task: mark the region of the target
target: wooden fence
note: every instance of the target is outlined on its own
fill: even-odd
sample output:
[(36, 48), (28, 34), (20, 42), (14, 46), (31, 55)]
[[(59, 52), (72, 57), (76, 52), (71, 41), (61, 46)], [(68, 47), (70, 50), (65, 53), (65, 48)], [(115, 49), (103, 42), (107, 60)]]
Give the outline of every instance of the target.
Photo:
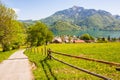
[(87, 60), (92, 61), (98, 62), (111, 65), (120, 66), (120, 64), (119, 63), (115, 63), (111, 62), (113, 63), (110, 62), (98, 60), (87, 58), (76, 56), (66, 54), (58, 52), (53, 51), (49, 49), (47, 51), (47, 56), (49, 59), (53, 59), (64, 64), (69, 66), (75, 69), (82, 71), (86, 73), (100, 78), (106, 80), (111, 80), (111, 79), (106, 77), (99, 74), (97, 74), (93, 72), (89, 71), (85, 69), (80, 68), (76, 66), (63, 61), (56, 58), (51, 54), (56, 54), (70, 57), (75, 58)]

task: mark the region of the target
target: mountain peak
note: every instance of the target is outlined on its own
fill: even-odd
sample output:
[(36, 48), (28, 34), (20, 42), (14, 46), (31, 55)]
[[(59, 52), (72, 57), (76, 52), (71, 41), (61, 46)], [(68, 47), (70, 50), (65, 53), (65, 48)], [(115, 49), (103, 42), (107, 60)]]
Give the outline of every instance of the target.
[(70, 9), (75, 10), (80, 10), (85, 9), (83, 7), (75, 6), (74, 6)]
[(75, 6), (75, 5), (71, 8), (79, 8), (79, 6)]

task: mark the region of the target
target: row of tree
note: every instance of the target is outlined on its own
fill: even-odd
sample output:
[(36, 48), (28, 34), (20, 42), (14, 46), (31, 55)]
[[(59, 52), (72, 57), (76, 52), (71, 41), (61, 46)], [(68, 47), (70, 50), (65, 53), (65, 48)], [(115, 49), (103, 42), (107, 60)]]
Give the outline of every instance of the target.
[(53, 36), (52, 32), (50, 31), (49, 30), (45, 24), (40, 22), (37, 22), (29, 27), (30, 28), (25, 28), (23, 23), (22, 23), (17, 20), (16, 21), (17, 16), (14, 10), (11, 8), (6, 7), (5, 5), (0, 2), (0, 44), (3, 50), (3, 51), (7, 51), (18, 48), (21, 46), (19, 45), (24, 45), (25, 43), (29, 43), (30, 46), (39, 46), (52, 40)]

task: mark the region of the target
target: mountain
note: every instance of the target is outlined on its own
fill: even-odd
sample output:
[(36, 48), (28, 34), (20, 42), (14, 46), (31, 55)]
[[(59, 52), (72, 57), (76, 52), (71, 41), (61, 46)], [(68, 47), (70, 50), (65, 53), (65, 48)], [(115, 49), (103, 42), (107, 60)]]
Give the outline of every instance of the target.
[(31, 23), (34, 21), (31, 19), (28, 20), (19, 20), (20, 22)]
[[(90, 29), (97, 30), (95, 29), (100, 30), (120, 30), (120, 16), (116, 15), (116, 16), (111, 14), (111, 13), (108, 12), (103, 10), (87, 9), (86, 9), (82, 7), (74, 6), (71, 8), (60, 11), (57, 12), (50, 16), (46, 18), (41, 20), (43, 22), (50, 26), (54, 26), (54, 23), (61, 20), (61, 21), (65, 21), (71, 23), (75, 25), (80, 26), (81, 30), (88, 30)], [(60, 29), (59, 27), (58, 29)], [(61, 27), (62, 29), (62, 26)]]
[(30, 26), (36, 22), (38, 20), (34, 20), (31, 19), (27, 20), (17, 20), (21, 22), (22, 22), (25, 28), (29, 27)]
[(63, 35), (61, 34), (72, 35), (76, 35), (78, 32), (79, 34), (79, 32), (81, 29), (81, 27), (72, 23), (66, 21), (62, 21), (58, 20), (59, 21), (54, 22), (51, 26), (50, 28), (52, 32), (53, 32), (57, 35)]
[(115, 18), (120, 20), (120, 16), (118, 15), (114, 15)]
[[(55, 35), (81, 35), (85, 33), (89, 33), (91, 35), (95, 37), (109, 37), (107, 36), (116, 37), (120, 37), (120, 16), (118, 15), (113, 15), (109, 12), (103, 10), (87, 9), (86, 9), (82, 7), (76, 6), (74, 6), (68, 9), (63, 10), (55, 12), (54, 14), (46, 18), (39, 20), (40, 21), (41, 21), (47, 24), (50, 29), (51, 30), (52, 30)], [(38, 20), (21, 20), (21, 22), (23, 22), (26, 27), (29, 25), (30, 25), (36, 22)]]

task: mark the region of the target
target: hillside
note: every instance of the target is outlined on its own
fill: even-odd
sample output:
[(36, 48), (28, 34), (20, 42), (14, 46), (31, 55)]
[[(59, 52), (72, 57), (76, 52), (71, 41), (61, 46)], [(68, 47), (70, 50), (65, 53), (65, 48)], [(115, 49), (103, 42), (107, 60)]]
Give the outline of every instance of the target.
[(71, 8), (67, 9), (60, 11), (59, 11), (52, 15), (46, 18), (41, 20), (42, 21), (46, 23), (48, 25), (53, 25), (53, 23), (59, 20), (62, 20), (67, 21), (76, 25), (81, 26), (81, 28), (86, 30), (87, 29), (93, 29), (108, 30), (120, 30), (120, 16), (116, 15), (112, 15), (112, 14), (106, 11), (102, 10), (89, 9), (85, 9), (82, 7), (74, 6)]
[(66, 21), (57, 21), (53, 23), (50, 28), (56, 35), (60, 35), (64, 34), (69, 35), (74, 35), (78, 33), (81, 29), (81, 27)]

